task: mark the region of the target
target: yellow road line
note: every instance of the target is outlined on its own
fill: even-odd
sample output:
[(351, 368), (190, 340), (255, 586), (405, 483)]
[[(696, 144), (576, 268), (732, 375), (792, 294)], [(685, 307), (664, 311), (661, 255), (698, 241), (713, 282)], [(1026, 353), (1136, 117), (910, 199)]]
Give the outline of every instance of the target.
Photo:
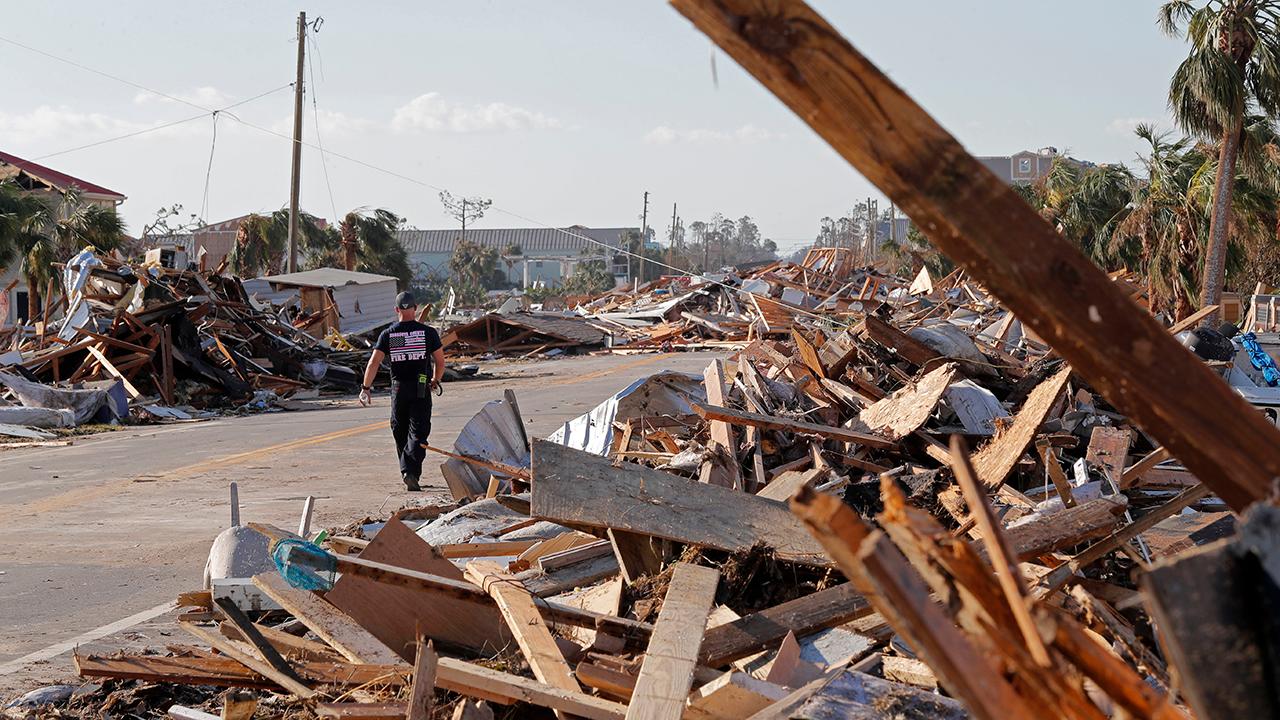
[[(368, 433), (389, 427), (386, 419), (377, 422), (277, 444), (249, 451), (241, 452), (207, 460), (163, 472), (156, 479), (180, 479), (204, 472), (237, 464), (265, 456), (344, 438)], [(135, 483), (134, 478), (127, 478), (88, 488), (78, 488), (10, 508), (9, 512), (17, 514), (45, 513), (80, 505), (123, 491)], [(671, 357), (675, 353), (663, 353), (643, 357), (633, 361), (582, 375), (578, 375), (547, 383), (552, 386), (571, 384), (603, 377), (646, 365)]]
[(634, 361), (583, 375), (578, 375), (547, 383), (553, 386), (577, 383), (587, 380), (600, 378), (636, 367), (638, 367), (672, 357), (676, 353), (663, 353), (655, 355), (648, 355)]
[(236, 464), (266, 455), (321, 443), (345, 437), (362, 434), (389, 427), (387, 420), (300, 439), (208, 460), (174, 469), (163, 473), (163, 478), (179, 475), (189, 475)]
[[(276, 453), (387, 428), (387, 420), (375, 423), (340, 430), (212, 459), (170, 470), (147, 479), (178, 479), (251, 460), (272, 453)], [(10, 511), (16, 514), (47, 513), (79, 505), (115, 494), (126, 489), (135, 483), (134, 478), (127, 478), (88, 488), (79, 488), (54, 495), (29, 503), (13, 507)]]

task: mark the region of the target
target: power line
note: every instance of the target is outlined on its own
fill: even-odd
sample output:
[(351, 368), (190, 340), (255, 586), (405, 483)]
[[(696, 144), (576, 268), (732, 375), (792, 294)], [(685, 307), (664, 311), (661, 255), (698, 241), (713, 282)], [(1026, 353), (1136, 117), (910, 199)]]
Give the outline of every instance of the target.
[(275, 93), (292, 87), (292, 83), (290, 83), (216, 110), (130, 132), (125, 134), (81, 145), (32, 158), (33, 161), (38, 161), (138, 136), (198, 120), (207, 117), (216, 112), (225, 112), (230, 116), (235, 117), (233, 113), (226, 112), (232, 108), (238, 107)]
[(211, 109), (203, 107), (193, 102), (139, 84), (120, 77), (44, 51), (4, 36), (0, 36), (0, 42), (4, 42), (40, 55), (72, 66), (97, 75), (108, 78), (155, 95), (162, 97), (202, 110), (205, 114), (212, 113)]
[[(119, 82), (132, 87), (194, 107), (209, 115), (216, 111), (191, 102), (128, 80), (40, 50), (16, 41), (0, 36), (0, 42), (5, 42), (49, 58)], [(494, 211), (607, 249), (614, 253), (645, 260), (644, 256), (632, 252), (566, 229), (553, 226), (499, 206), (493, 206)], [(427, 182), (335, 151), (326, 151), (320, 146), (300, 140), (300, 144), (395, 178), (438, 191), (446, 189)], [(775, 299), (736, 287), (710, 277), (705, 272), (696, 276), (684, 269), (659, 261), (649, 260), (650, 263), (673, 271), (680, 276), (699, 277), (704, 282), (771, 301)], [(292, 137), (249, 122), (231, 113), (226, 114), (242, 124), (258, 131), (284, 139), (291, 143), (295, 142)], [(847, 323), (794, 306), (789, 306), (794, 312), (848, 327)]]
[(201, 213), (200, 218), (203, 223), (210, 216), (207, 214), (209, 193), (212, 166), (216, 147), (217, 131), (218, 111), (212, 112), (212, 131), (211, 144), (202, 199)]
[[(314, 129), (320, 154), (321, 164), (335, 223), (339, 221), (339, 217), (329, 175), (321, 134), (320, 123), (318, 112), (317, 86), (314, 77), (314, 68), (311, 55), (306, 58), (311, 90), (311, 95), (313, 107)], [(318, 54), (318, 47), (313, 36), (312, 43), (316, 51), (313, 55)]]

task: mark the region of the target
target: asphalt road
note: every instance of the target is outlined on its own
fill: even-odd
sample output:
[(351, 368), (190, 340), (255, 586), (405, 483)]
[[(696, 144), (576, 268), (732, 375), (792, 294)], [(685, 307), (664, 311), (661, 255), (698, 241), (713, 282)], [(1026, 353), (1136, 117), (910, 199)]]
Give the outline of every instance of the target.
[[(352, 399), (307, 402), (308, 409), (186, 424), (136, 428), (80, 439), (71, 447), (0, 450), (0, 689), (0, 693), (35, 680), (70, 676), (69, 646), (129, 637), (130, 631), (164, 614), (164, 607), (180, 592), (199, 588), (210, 542), (229, 523), (228, 482), (238, 482), (243, 520), (296, 527), (305, 496), (316, 496), (312, 528), (341, 526), (369, 515), (385, 514), (423, 496), (404, 492), (388, 428), (388, 397), (381, 395), (366, 409)], [(450, 383), (434, 406), (432, 442), (445, 448), (484, 402), (501, 398), (504, 388), (515, 390), (531, 437), (543, 437), (639, 377), (664, 369), (700, 372), (714, 354), (669, 354), (657, 355), (581, 357), (485, 368), (501, 379)], [(431, 494), (444, 491), (437, 460), (428, 457), (422, 484)]]

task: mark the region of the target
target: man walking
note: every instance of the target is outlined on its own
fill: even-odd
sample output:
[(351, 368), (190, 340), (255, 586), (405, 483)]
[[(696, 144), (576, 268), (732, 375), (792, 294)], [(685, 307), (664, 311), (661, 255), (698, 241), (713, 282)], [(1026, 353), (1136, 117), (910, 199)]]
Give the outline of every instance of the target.
[(362, 405), (369, 406), (373, 379), (384, 358), (389, 358), (392, 383), (391, 414), (390, 422), (404, 484), (409, 491), (418, 491), (425, 449), (421, 446), (429, 438), (432, 404), (431, 391), (438, 388), (444, 372), (444, 356), (440, 337), (434, 328), (416, 321), (417, 304), (411, 292), (400, 292), (396, 299), (396, 312), (398, 320), (382, 332), (366, 367), (359, 399)]

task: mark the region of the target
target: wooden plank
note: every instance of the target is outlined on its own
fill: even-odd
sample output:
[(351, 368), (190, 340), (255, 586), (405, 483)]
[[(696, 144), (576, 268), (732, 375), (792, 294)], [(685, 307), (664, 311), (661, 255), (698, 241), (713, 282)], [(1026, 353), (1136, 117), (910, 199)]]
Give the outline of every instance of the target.
[(133, 398), (137, 398), (142, 395), (132, 384), (124, 374), (111, 363), (98, 347), (92, 345), (87, 348), (89, 352), (110, 375), (121, 381), (127, 393)]
[(896, 391), (890, 396), (879, 400), (859, 413), (859, 420), (871, 430), (892, 440), (900, 439), (920, 429), (932, 414), (939, 401), (955, 378), (957, 366), (953, 363), (946, 363), (928, 372), (917, 381)]
[(787, 688), (773, 683), (757, 679), (743, 672), (727, 672), (720, 677), (700, 687), (689, 696), (684, 716), (685, 720), (740, 720), (761, 710), (789, 695), (791, 691)]
[(635, 675), (599, 664), (587, 662), (580, 662), (575, 669), (575, 677), (585, 686), (625, 701), (629, 701), (635, 685)]
[[(410, 662), (416, 658), (419, 637), (423, 635), (447, 647), (482, 652), (493, 652), (507, 645), (510, 639), (499, 614), (484, 594), (477, 591), (470, 600), (441, 593), (428, 593), (384, 583), (345, 572), (325, 598), (349, 615), (383, 644), (395, 651), (399, 659)], [(430, 574), (462, 584), (462, 571), (404, 524), (404, 522), (387, 522), (361, 554), (360, 559)], [(473, 550), (462, 548), (459, 552), (480, 552), (497, 543), (476, 543)], [(508, 552), (511, 546), (505, 546), (500, 552)]]
[(780, 474), (771, 481), (762, 489), (755, 494), (758, 497), (783, 502), (790, 498), (801, 486), (811, 486), (817, 479), (828, 476), (829, 472), (826, 468), (814, 468), (806, 471), (791, 471)]
[(896, 352), (904, 359), (914, 365), (922, 367), (942, 357), (939, 353), (924, 343), (912, 337), (874, 315), (866, 315), (863, 324), (868, 337), (887, 348)]
[(1047, 472), (1065, 508), (1069, 509), (1077, 505), (1070, 482), (1063, 471), (1052, 446), (1047, 442), (1036, 442), (1036, 448), (1040, 455)]
[(1219, 307), (1218, 305), (1208, 305), (1200, 309), (1183, 319), (1173, 324), (1167, 331), (1172, 335), (1176, 335), (1181, 332), (1193, 327), (1203, 319), (1217, 311)]
[(466, 578), (481, 587), (493, 598), (534, 675), (539, 681), (561, 689), (576, 691), (580, 688), (548, 628), (530, 593), (495, 563), (477, 560), (468, 563), (465, 570)]
[(973, 454), (973, 464), (979, 480), (990, 491), (1000, 486), (1019, 460), (1028, 445), (1032, 441), (1070, 377), (1071, 369), (1067, 367), (1060, 370), (1057, 374), (1041, 383), (1032, 391), (1015, 417), (1012, 425)]
[(315, 710), (316, 716), (324, 718), (350, 718), (364, 720), (403, 720), (405, 716), (405, 706), (400, 703), (390, 703), (337, 702), (333, 703), (317, 703)]
[(1002, 534), (1000, 520), (995, 514), (970, 462), (967, 448), (961, 436), (953, 434), (950, 449), (953, 471), (981, 535), (981, 539), (993, 567), (1002, 592), (1034, 661), (1041, 667), (1050, 667), (1051, 661), (1048, 652), (1031, 616), (1027, 600), (1027, 592), (1017, 565), (1016, 555), (1007, 538)]
[(1090, 440), (1086, 449), (1086, 461), (1091, 465), (1099, 468), (1111, 481), (1112, 487), (1118, 489), (1122, 480), (1129, 446), (1131, 442), (1131, 430), (1127, 427), (1096, 426), (1091, 431)]
[[(560, 690), (531, 679), (505, 673), (445, 656), (440, 656), (437, 668), (437, 687), (477, 699), (506, 704), (525, 702), (596, 720), (622, 720), (625, 716), (625, 706), (581, 693)], [(102, 657), (75, 654), (74, 658), (77, 670), (82, 676), (139, 679), (147, 681), (272, 689), (274, 684), (234, 660), (150, 656)], [(395, 687), (407, 684), (408, 664), (402, 663), (391, 665), (361, 665), (337, 663), (297, 663), (294, 667), (303, 678), (318, 685), (349, 687), (372, 685)]]
[(1026, 561), (1106, 535), (1124, 520), (1124, 512), (1129, 507), (1125, 495), (1114, 495), (1100, 498), (1038, 518), (1003, 531), (1019, 561)]
[(612, 543), (608, 540), (598, 540), (560, 551), (543, 555), (537, 558), (535, 565), (540, 572), (545, 573), (560, 569), (573, 564), (609, 555), (612, 551)]
[(221, 597), (213, 600), (220, 610), (225, 614), (229, 622), (234, 625), (247, 642), (255, 648), (260, 656), (278, 673), (287, 677), (300, 687), (305, 687), (288, 662), (262, 634), (244, 612), (236, 604), (231, 598)]
[(612, 528), (606, 528), (607, 536), (621, 576), (626, 584), (631, 585), (644, 576), (656, 574), (661, 571), (663, 562), (662, 554), (656, 545), (659, 541), (647, 535), (629, 532)]
[(285, 673), (270, 664), (242, 650), (230, 641), (206, 629), (185, 621), (179, 621), (179, 626), (189, 633), (203, 640), (218, 651), (257, 673), (268, 678), (288, 691), (304, 699), (314, 697), (316, 692), (304, 684), (291, 672)]
[(986, 168), (914, 101), (801, 0), (672, 0), (673, 5), (792, 109), (855, 168), (927, 232), (932, 243), (990, 291), (1031, 330), (1044, 339), (1114, 405), (1167, 448), (1237, 512), (1269, 494), (1272, 480), (1280, 474), (1280, 432), (1185, 347), (1022, 199), (1006, 182)]
[(543, 440), (535, 440), (533, 448), (534, 479), (531, 515), (558, 522), (627, 531), (724, 550), (745, 551), (762, 542), (773, 547), (780, 559), (826, 567), (830, 561), (798, 520), (779, 503), (710, 484), (696, 483), (665, 472), (625, 462), (614, 465), (611, 460)]
[(346, 658), (356, 663), (393, 664), (400, 662), (399, 656), (349, 616), (312, 593), (291, 587), (276, 571), (254, 575), (254, 584)]
[[(737, 459), (737, 444), (733, 426), (728, 422), (712, 419), (710, 423), (710, 437), (714, 456), (704, 467), (702, 481), (729, 488), (742, 489), (743, 482), (740, 465)], [(717, 406), (725, 405), (724, 376), (724, 361), (717, 358), (710, 363), (704, 372), (704, 384), (708, 403)]]
[(673, 569), (671, 580), (640, 670), (626, 715), (627, 720), (677, 720), (682, 717), (691, 687), (698, 654), (720, 575), (719, 570), (678, 562)]
[(540, 597), (549, 597), (577, 587), (588, 585), (619, 574), (619, 566), (612, 553), (610, 544), (610, 550), (601, 556), (557, 568), (545, 570), (533, 569), (515, 575), (532, 593)]
[(741, 411), (719, 406), (705, 406), (694, 403), (693, 408), (697, 414), (710, 420), (718, 420), (768, 429), (815, 435), (825, 438), (838, 440), (878, 448), (895, 448), (897, 443), (880, 436), (839, 427), (829, 426)]
[[(299, 637), (271, 627), (255, 623), (256, 630), (284, 657), (293, 660), (337, 661), (342, 657), (328, 645)], [(219, 631), (225, 636), (234, 640), (246, 640), (246, 636), (231, 622), (227, 621), (219, 624)]]
[(495, 472), (526, 480), (530, 478), (529, 470), (499, 462), (464, 454), (456, 453), (445, 450), (423, 443), (422, 447), (429, 451), (444, 455), (451, 458)]
[(853, 585), (844, 583), (742, 617), (709, 629), (704, 637), (699, 659), (702, 664), (713, 667), (719, 667), (767, 649), (778, 643), (790, 632), (802, 636), (850, 622), (873, 613), (872, 605), (856, 591)]
[[(197, 685), (273, 689), (279, 686), (233, 659), (218, 657), (121, 656), (107, 658), (91, 655), (82, 655), (77, 652), (73, 656), (77, 672), (83, 677), (102, 677)], [(309, 683), (339, 687), (349, 687), (378, 683), (389, 686), (403, 684), (402, 673), (404, 669), (385, 665), (360, 665), (326, 662), (300, 662), (294, 664), (295, 671)]]
[(902, 554), (881, 531), (872, 529), (838, 498), (814, 492), (803, 492), (790, 503), (832, 555), (844, 573), (937, 675), (949, 692), (961, 700), (977, 717), (989, 720), (1016, 718), (1029, 720), (1038, 716), (981, 651), (975, 647), (931, 598), (928, 588)]
[(1132, 465), (1124, 469), (1121, 475), (1119, 483), (1122, 490), (1131, 487), (1144, 475), (1160, 463), (1166, 461), (1171, 456), (1167, 449), (1160, 447), (1152, 451)]
[(454, 559), (480, 557), (501, 557), (518, 555), (543, 542), (539, 540), (522, 540), (516, 541), (483, 542), (450, 544), (437, 546), (435, 549), (442, 558)]
[(429, 720), (432, 714), (436, 681), (438, 659), (431, 642), (423, 635), (419, 640), (415, 661), (407, 715), (407, 720)]

